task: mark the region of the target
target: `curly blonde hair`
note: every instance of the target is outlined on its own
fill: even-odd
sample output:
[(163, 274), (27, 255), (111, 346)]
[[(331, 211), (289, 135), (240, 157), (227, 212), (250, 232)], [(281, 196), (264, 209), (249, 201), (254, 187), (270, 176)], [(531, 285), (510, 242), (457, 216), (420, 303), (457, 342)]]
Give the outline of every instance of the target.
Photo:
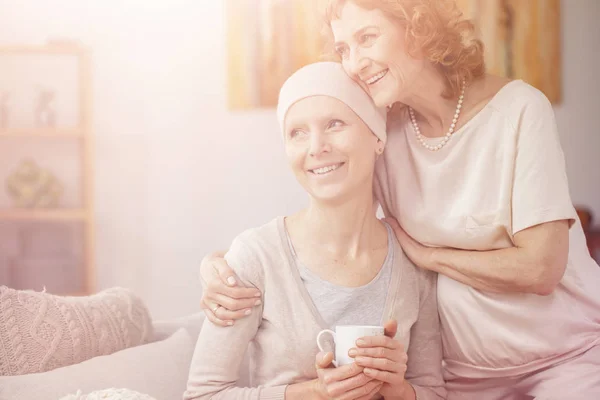
[(458, 8), (454, 0), (322, 0), (325, 22), (324, 32), (326, 45), (326, 58), (339, 60), (339, 56), (333, 51), (333, 34), (331, 30), (331, 21), (340, 18), (342, 8), (347, 2), (351, 2), (362, 8), (369, 10), (378, 9), (404, 27), (406, 32), (407, 53), (414, 58), (417, 53), (421, 54), (440, 70), (446, 81), (446, 89), (441, 96), (449, 98), (458, 96), (464, 79), (469, 82), (485, 74), (484, 49), (482, 41), (475, 37), (474, 24), (463, 16), (462, 12)]

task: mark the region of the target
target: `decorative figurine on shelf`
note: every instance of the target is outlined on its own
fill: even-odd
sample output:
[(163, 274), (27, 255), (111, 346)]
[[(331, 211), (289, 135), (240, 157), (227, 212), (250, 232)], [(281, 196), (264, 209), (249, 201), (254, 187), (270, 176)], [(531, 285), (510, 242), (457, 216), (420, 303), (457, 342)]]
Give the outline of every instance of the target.
[(39, 93), (36, 105), (35, 112), (35, 116), (36, 126), (39, 128), (47, 128), (56, 126), (56, 114), (54, 108), (55, 91), (47, 89), (41, 89)]
[(9, 104), (8, 106), (10, 95), (8, 92), (0, 92), (0, 131), (8, 129), (9, 123)]
[(33, 160), (24, 160), (19, 165), (16, 170), (9, 175), (6, 182), (6, 188), (8, 193), (15, 203), (15, 206), (20, 207), (34, 208), (39, 207), (54, 207), (58, 205), (61, 196), (63, 192), (63, 187), (55, 176), (47, 170), (40, 168)]

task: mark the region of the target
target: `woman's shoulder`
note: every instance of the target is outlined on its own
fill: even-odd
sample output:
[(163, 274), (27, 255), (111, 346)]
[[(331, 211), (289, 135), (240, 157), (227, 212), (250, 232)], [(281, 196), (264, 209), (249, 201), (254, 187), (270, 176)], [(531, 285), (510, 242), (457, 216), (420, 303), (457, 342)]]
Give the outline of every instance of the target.
[(490, 107), (509, 117), (517, 116), (521, 117), (524, 111), (531, 112), (537, 114), (547, 114), (553, 112), (552, 106), (546, 95), (541, 90), (522, 80), (518, 79), (509, 81), (500, 87), (489, 103)]
[(259, 244), (266, 241), (272, 241), (279, 238), (279, 223), (281, 217), (277, 217), (264, 224), (257, 227), (248, 228), (239, 234), (235, 237), (234, 242), (240, 242), (252, 246), (252, 244)]
[(282, 217), (278, 217), (260, 226), (247, 229), (235, 237), (231, 244), (227, 253), (226, 258), (231, 267), (236, 269), (236, 266), (243, 266), (246, 272), (249, 268), (259, 268), (261, 270), (269, 265), (268, 260), (281, 253), (279, 250), (281, 245), (280, 226)]

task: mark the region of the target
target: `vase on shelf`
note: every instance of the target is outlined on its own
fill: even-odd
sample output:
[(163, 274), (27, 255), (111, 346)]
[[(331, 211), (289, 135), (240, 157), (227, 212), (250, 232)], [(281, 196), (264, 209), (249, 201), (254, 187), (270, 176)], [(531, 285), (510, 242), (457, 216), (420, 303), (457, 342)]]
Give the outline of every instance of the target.
[(36, 127), (41, 128), (52, 128), (56, 126), (56, 112), (54, 108), (55, 94), (54, 90), (45, 89), (41, 89), (38, 95), (36, 103), (35, 112), (35, 119)]
[(58, 206), (63, 190), (63, 186), (55, 176), (49, 171), (40, 167), (32, 160), (23, 160), (13, 172), (7, 177), (6, 184), (6, 188), (16, 207), (24, 208), (53, 207)]

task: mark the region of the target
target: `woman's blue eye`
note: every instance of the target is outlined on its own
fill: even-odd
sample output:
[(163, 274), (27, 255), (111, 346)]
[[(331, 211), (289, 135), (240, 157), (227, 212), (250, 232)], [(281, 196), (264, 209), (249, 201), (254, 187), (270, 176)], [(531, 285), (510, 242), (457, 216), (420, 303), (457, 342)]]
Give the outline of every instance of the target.
[(362, 44), (364, 44), (372, 41), (375, 37), (375, 35), (373, 34), (364, 34), (360, 36), (360, 40)]
[(303, 136), (304, 133), (305, 135), (305, 132), (299, 129), (295, 129), (291, 131), (289, 135), (291, 139), (292, 138), (295, 138)]
[(336, 119), (330, 121), (327, 127), (329, 129), (334, 128), (338, 128), (344, 126), (345, 124), (343, 121)]

